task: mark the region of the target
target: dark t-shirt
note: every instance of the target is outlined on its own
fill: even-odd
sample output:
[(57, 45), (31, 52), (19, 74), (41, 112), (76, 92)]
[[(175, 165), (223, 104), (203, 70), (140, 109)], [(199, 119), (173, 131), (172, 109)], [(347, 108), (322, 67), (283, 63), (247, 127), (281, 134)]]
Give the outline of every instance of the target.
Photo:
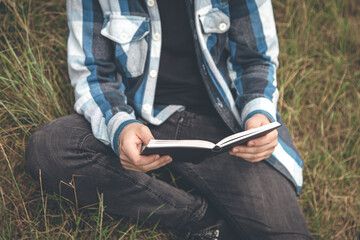
[(162, 47), (160, 65), (155, 96), (155, 103), (160, 104), (174, 104), (185, 105), (187, 110), (202, 113), (214, 113), (215, 111), (204, 85), (197, 63), (194, 43), (184, 0), (157, 0), (160, 13), (162, 32)]

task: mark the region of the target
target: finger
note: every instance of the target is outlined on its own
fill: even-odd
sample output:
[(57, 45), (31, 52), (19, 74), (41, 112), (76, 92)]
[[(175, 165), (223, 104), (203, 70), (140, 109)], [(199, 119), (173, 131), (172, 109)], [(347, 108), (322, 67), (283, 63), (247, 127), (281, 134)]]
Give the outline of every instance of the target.
[(266, 151), (272, 149), (274, 149), (278, 144), (277, 137), (276, 139), (269, 143), (264, 145), (256, 146), (251, 146), (241, 145), (233, 147), (230, 151), (234, 153), (258, 153)]
[(147, 145), (151, 139), (155, 139), (154, 138), (150, 130), (147, 126), (143, 126), (139, 129), (139, 133), (138, 131), (137, 136), (139, 137), (143, 143)]
[(138, 170), (142, 172), (146, 172), (157, 169), (165, 165), (170, 163), (172, 160), (170, 156), (163, 156), (161, 157), (155, 161), (152, 162), (146, 165), (138, 166), (137, 165)]
[(136, 162), (136, 166), (138, 164), (142, 165), (147, 164), (151, 161), (152, 161), (156, 158), (159, 158), (159, 155), (154, 155), (144, 156), (140, 155), (141, 149), (141, 144), (131, 143), (130, 144), (122, 145), (121, 150), (122, 155), (124, 155), (124, 160), (128, 160), (132, 162)]
[(258, 146), (250, 147), (241, 145), (239, 146), (233, 147), (230, 151), (234, 153), (259, 153), (264, 152), (270, 150), (274, 150), (278, 143), (277, 139), (274, 139), (276, 140), (269, 143), (269, 144)]
[(138, 172), (142, 172), (140, 170), (127, 162), (123, 162), (125, 163), (122, 163), (122, 165), (124, 169)]
[(269, 157), (263, 157), (265, 158), (260, 158), (248, 160), (246, 161), (253, 163), (259, 162), (264, 160), (268, 158)]
[(252, 159), (259, 158), (270, 155), (273, 153), (275, 148), (271, 148), (267, 150), (262, 152), (249, 153), (247, 152), (239, 152), (233, 153), (235, 152), (228, 152), (232, 155), (243, 158)]
[(250, 147), (242, 146), (236, 147), (231, 150), (232, 153), (240, 153), (255, 154), (259, 154), (264, 152), (273, 151), (274, 151), (275, 148), (277, 144), (271, 143), (270, 144), (258, 147)]
[(124, 156), (130, 158), (136, 157), (135, 156), (140, 154), (140, 150), (139, 146), (141, 143), (141, 142), (138, 138), (139, 142), (132, 141), (124, 142), (126, 143), (119, 144), (119, 150), (120, 156), (122, 155), (126, 155)]
[(151, 163), (158, 160), (160, 157), (161, 156), (157, 154), (153, 155), (143, 156), (145, 155), (134, 154), (130, 153), (127, 157), (127, 162), (128, 162), (132, 164), (137, 167), (150, 164)]
[(144, 172), (144, 169), (143, 171), (142, 166), (138, 166), (134, 164), (132, 160), (127, 159), (123, 159), (122, 161), (121, 159), (121, 163), (122, 165), (125, 169), (134, 171), (139, 172)]
[(267, 145), (275, 141), (277, 145), (277, 138), (278, 134), (277, 130), (275, 130), (263, 136), (252, 140), (247, 143), (248, 148), (249, 147), (256, 146), (262, 146)]
[(269, 157), (270, 157), (273, 152), (273, 150), (270, 150), (265, 152), (253, 154), (251, 153), (234, 153), (230, 152), (230, 156), (231, 155), (242, 158), (243, 159), (247, 161), (254, 162), (263, 160)]
[(256, 114), (254, 115), (246, 121), (245, 126), (245, 130), (247, 130), (259, 127), (266, 124), (270, 123), (270, 121), (268, 117), (262, 114)]
[(259, 121), (252, 121), (252, 119), (249, 119), (246, 123), (246, 130), (248, 130), (259, 127), (261, 126), (261, 122)]
[(125, 162), (129, 162), (129, 164), (136, 165), (142, 165), (147, 164), (150, 162), (151, 162), (160, 157), (159, 155), (150, 155), (146, 156), (140, 155), (140, 149), (138, 145), (133, 143), (131, 144), (121, 146), (120, 153), (120, 155), (119, 156), (122, 163)]

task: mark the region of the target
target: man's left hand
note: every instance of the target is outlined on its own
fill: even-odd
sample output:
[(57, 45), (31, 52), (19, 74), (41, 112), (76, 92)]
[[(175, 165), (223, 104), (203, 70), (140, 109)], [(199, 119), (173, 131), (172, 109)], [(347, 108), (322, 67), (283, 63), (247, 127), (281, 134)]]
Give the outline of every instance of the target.
[[(239, 157), (247, 161), (252, 162), (258, 162), (270, 157), (278, 143), (277, 138), (278, 134), (277, 130), (274, 130), (269, 133), (259, 138), (250, 141), (245, 145), (237, 146), (233, 148), (229, 152), (229, 154)], [(256, 114), (247, 120), (245, 126), (245, 130), (247, 130), (265, 125), (271, 122), (265, 115), (261, 114)]]

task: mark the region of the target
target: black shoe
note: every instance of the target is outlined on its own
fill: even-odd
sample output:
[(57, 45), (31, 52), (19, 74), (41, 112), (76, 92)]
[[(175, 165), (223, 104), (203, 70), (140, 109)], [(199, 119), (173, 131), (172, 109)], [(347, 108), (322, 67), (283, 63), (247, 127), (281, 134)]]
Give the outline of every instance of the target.
[(186, 239), (189, 240), (227, 240), (231, 239), (230, 235), (229, 230), (224, 220), (219, 220), (216, 224), (212, 225), (201, 230), (196, 232), (188, 232), (186, 235)]

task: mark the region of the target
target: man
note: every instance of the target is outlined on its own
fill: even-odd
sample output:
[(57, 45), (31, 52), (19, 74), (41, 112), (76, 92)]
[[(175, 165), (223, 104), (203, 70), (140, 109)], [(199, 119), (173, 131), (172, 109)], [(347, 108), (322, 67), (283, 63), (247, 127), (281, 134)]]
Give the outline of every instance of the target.
[[(230, 134), (260, 126), (275, 121), (283, 122), (276, 110), (278, 95), (275, 74), (277, 65), (278, 45), (271, 1), (211, 0), (68, 0), (67, 7), (69, 29), (68, 48), (69, 75), (75, 90), (75, 110), (79, 115), (71, 115), (51, 122), (34, 133), (27, 148), (26, 156), (31, 173), (35, 178), (39, 178), (39, 168), (46, 189), (57, 191), (70, 198), (76, 193), (76, 199), (82, 206), (98, 202), (98, 193), (103, 193), (106, 210), (115, 215), (145, 218), (154, 212), (150, 220), (174, 228), (188, 239), (311, 239), (305, 221), (296, 199), (296, 194), (300, 193), (302, 182), (302, 162), (285, 127), (249, 142), (246, 146), (236, 146), (229, 152), (205, 160), (199, 164), (177, 161), (172, 162), (171, 156), (140, 156), (140, 147), (151, 139), (203, 139), (215, 142)], [(196, 192), (190, 193), (151, 176), (148, 171), (161, 169), (166, 165), (196, 188)]]

